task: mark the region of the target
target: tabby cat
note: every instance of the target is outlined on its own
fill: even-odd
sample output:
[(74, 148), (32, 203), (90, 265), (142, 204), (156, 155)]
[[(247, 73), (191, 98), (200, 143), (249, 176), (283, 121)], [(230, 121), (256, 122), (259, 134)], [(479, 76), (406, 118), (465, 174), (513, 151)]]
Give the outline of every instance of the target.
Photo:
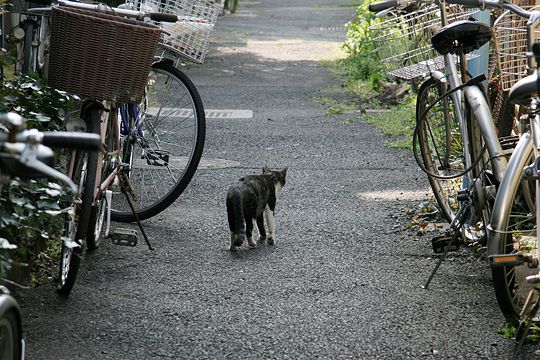
[[(252, 234), (255, 220), (259, 231), (261, 243), (266, 240), (269, 245), (273, 245), (275, 241), (275, 218), (276, 194), (284, 187), (286, 180), (287, 167), (277, 171), (271, 171), (266, 165), (260, 175), (250, 175), (242, 178), (236, 183), (229, 188), (226, 201), (229, 228), (231, 233), (231, 240), (230, 251), (237, 251), (247, 236), (249, 247), (257, 247), (257, 242), (253, 240)], [(265, 218), (269, 232), (267, 238), (264, 222)]]

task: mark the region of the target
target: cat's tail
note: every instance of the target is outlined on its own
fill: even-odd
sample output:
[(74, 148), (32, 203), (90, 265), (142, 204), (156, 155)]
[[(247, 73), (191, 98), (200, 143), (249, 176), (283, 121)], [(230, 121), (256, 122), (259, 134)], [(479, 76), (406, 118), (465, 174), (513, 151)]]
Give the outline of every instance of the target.
[(246, 236), (245, 231), (245, 222), (244, 217), (243, 206), (240, 194), (238, 192), (234, 192), (228, 196), (226, 201), (229, 226), (231, 233), (235, 235), (234, 246), (241, 246), (244, 241)]

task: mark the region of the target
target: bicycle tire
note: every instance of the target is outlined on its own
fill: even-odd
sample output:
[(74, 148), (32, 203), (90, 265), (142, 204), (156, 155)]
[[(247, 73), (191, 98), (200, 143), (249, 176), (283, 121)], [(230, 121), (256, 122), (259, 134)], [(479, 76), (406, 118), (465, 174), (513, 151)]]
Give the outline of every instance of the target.
[[(534, 181), (524, 179), (524, 167), (530, 164), (534, 158), (533, 149), (529, 134), (524, 134), (514, 151), (515, 156), (511, 157), (504, 177), (495, 201), (491, 223), (493, 230), (489, 233), (488, 256), (493, 255), (511, 254), (521, 252), (525, 255), (532, 254), (536, 258), (536, 226), (535, 203), (536, 191)], [(492, 275), (497, 302), (501, 311), (509, 323), (517, 324), (527, 296), (530, 290), (534, 288), (534, 284), (528, 284), (525, 280), (527, 276), (537, 274), (537, 269), (531, 268), (525, 263), (517, 266), (492, 267)]]
[[(100, 197), (94, 199), (90, 213), (89, 222), (86, 238), (87, 251), (93, 251), (99, 248), (101, 240), (103, 227), (105, 220), (107, 205), (105, 199), (105, 192), (100, 192), (96, 189), (96, 193), (98, 193)], [(96, 160), (98, 164), (101, 164), (101, 172), (99, 176), (96, 176), (96, 188), (100, 185), (101, 181), (107, 178), (113, 169), (112, 160), (112, 153), (116, 148), (115, 125), (115, 121), (118, 121), (111, 111), (107, 124), (106, 132), (104, 138), (104, 146), (105, 152), (99, 154)]]
[[(458, 120), (454, 113), (453, 101), (448, 97), (443, 97), (438, 103), (434, 104), (446, 91), (444, 84), (433, 79), (429, 79), (420, 86), (417, 104), (417, 134), (423, 165), (430, 175), (428, 177), (434, 195), (443, 216), (450, 222), (454, 219), (460, 206), (459, 193), (461, 189), (472, 189), (472, 199), (467, 218), (466, 236), (473, 242), (486, 242), (486, 226), (489, 220), (497, 183), (491, 175), (490, 168), (491, 154), (487, 154), (483, 147), (484, 141), (473, 112), (465, 99), (465, 111), (468, 139), (465, 144), (462, 140)], [(464, 145), (469, 144), (468, 153), (472, 155), (469, 162), (471, 177), (462, 176), (466, 171)]]
[(22, 328), (20, 310), (14, 298), (8, 295), (1, 295), (0, 299), (0, 359), (13, 360), (20, 360), (23, 351), (22, 346)]
[[(74, 169), (71, 176), (73, 181), (78, 185), (79, 189), (77, 196), (73, 204), (74, 216), (66, 221), (65, 232), (65, 236), (80, 243), (80, 247), (71, 248), (62, 243), (59, 271), (59, 280), (57, 286), (57, 293), (62, 296), (68, 296), (70, 293), (75, 283), (85, 245), (94, 195), (94, 189), (96, 182), (96, 176), (98, 161), (98, 156), (97, 152), (91, 152), (73, 151), (71, 156), (74, 157), (73, 164)], [(93, 115), (87, 122), (87, 132), (99, 133), (99, 112), (95, 111)]]
[(238, 4), (238, 0), (228, 0), (226, 6), (227, 4), (227, 9), (229, 10), (231, 14), (236, 12), (237, 10)]
[[(424, 166), (430, 173), (445, 176), (451, 176), (463, 170), (463, 161), (457, 158), (462, 155), (462, 149), (458, 149), (453, 153), (452, 145), (459, 146), (460, 142), (453, 144), (453, 134), (459, 134), (458, 124), (449, 97), (444, 98), (426, 113), (427, 108), (446, 91), (443, 83), (430, 78), (421, 85), (418, 92), (416, 107), (416, 115), (418, 144)], [(428, 180), (432, 189), (433, 194), (439, 206), (442, 215), (449, 223), (453, 220), (458, 209), (457, 191), (459, 187), (459, 179), (452, 179), (446, 180), (437, 178), (433, 176), (428, 176)]]
[[(205, 140), (206, 123), (203, 103), (195, 86), (187, 76), (168, 61), (153, 63), (150, 73), (145, 98), (138, 108), (143, 116), (139, 128), (122, 129), (123, 162), (129, 163), (128, 177), (132, 188), (128, 191), (134, 195), (135, 212), (141, 221), (156, 215), (171, 205), (187, 187), (196, 171), (201, 158)], [(111, 214), (112, 220), (124, 222), (134, 222), (135, 217), (127, 203), (125, 197), (120, 191), (116, 190), (113, 194), (113, 208)], [(130, 116), (129, 123), (134, 124), (136, 120)]]

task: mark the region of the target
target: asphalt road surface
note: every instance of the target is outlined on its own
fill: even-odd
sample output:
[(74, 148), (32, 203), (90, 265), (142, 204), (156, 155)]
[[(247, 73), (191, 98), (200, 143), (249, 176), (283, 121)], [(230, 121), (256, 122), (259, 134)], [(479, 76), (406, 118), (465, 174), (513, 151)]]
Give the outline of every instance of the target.
[[(203, 162), (189, 187), (172, 208), (145, 223), (155, 249), (149, 252), (142, 243), (136, 248), (116, 247), (108, 243), (85, 260), (72, 295), (65, 301), (56, 296), (53, 283), (26, 292), (23, 307), (28, 359), (465, 359), (509, 359), (514, 344), (495, 332), (504, 322), (496, 303), (487, 265), (466, 251), (453, 254), (440, 270), (428, 291), (421, 288), (436, 262), (429, 244), (429, 238), (404, 229), (401, 208), (413, 206), (427, 197), (429, 185), (407, 151), (384, 147), (387, 137), (363, 121), (346, 121), (352, 114), (329, 116), (317, 98), (347, 96), (320, 61), (335, 59), (346, 34), (343, 25), (354, 17), (355, 8), (346, 0), (241, 0), (238, 14), (220, 17), (205, 65), (190, 65), (183, 69), (197, 84), (208, 112), (207, 136)], [(274, 168), (289, 166), (287, 184), (277, 198), (277, 245), (229, 253), (229, 237), (224, 200), (229, 185), (244, 175), (259, 173), (264, 165)], [(531, 356), (533, 348), (528, 348), (523, 358)]]

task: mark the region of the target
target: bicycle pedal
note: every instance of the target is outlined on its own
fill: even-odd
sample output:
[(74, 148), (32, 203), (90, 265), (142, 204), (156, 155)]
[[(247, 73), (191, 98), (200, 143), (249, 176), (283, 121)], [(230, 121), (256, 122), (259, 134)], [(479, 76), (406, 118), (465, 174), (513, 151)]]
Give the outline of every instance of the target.
[(119, 228), (109, 235), (111, 239), (113, 244), (121, 246), (127, 246), (136, 247), (138, 239), (138, 235), (136, 230), (121, 228)]
[(453, 236), (451, 235), (444, 235), (442, 236), (436, 237), (432, 239), (432, 246), (434, 253), (444, 253), (449, 244), (451, 244), (448, 250), (449, 251), (455, 251), (459, 250), (460, 246), (459, 242), (458, 240), (454, 240), (454, 241), (451, 245), (452, 240)]
[(537, 259), (536, 259), (529, 255), (529, 256), (524, 255), (521, 253), (517, 253), (513, 254), (492, 255), (488, 257), (488, 262), (490, 266), (496, 268), (496, 267), (511, 266), (517, 266), (521, 265), (525, 263), (531, 268), (538, 267), (538, 263)]

